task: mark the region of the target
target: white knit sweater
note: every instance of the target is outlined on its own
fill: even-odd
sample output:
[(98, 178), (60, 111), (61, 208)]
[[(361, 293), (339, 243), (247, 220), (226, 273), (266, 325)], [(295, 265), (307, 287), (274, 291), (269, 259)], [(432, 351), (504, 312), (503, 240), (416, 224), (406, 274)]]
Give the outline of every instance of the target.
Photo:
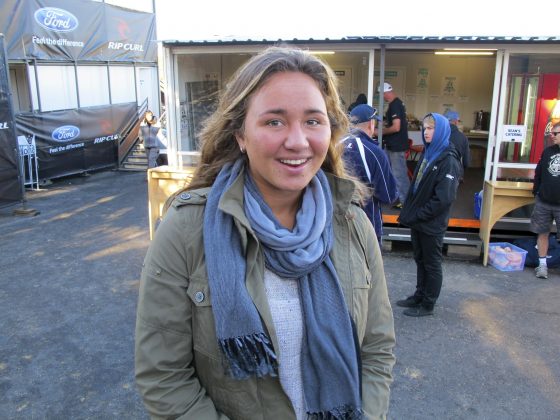
[(266, 292), (279, 346), (277, 357), (279, 366), (279, 379), (284, 390), (293, 404), (298, 420), (306, 418), (302, 378), (301, 354), (304, 330), (301, 303), (297, 280), (283, 279), (266, 269), (264, 279)]

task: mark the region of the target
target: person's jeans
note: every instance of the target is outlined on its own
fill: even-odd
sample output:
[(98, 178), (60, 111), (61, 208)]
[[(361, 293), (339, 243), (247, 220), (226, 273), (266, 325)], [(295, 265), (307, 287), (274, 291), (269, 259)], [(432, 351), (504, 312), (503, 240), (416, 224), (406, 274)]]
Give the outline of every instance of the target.
[(442, 260), (443, 234), (435, 236), (427, 235), (415, 229), (411, 229), (411, 240), (413, 248), (413, 253), (417, 268), (417, 284), (414, 296), (422, 299), (422, 305), (429, 308), (433, 307), (439, 297), (442, 285), (443, 276), (442, 269)]
[(145, 152), (147, 157), (148, 163), (148, 168), (152, 168), (157, 167), (157, 160), (159, 153), (159, 149), (154, 147), (152, 148), (145, 148)]
[(404, 204), (408, 190), (410, 186), (410, 181), (408, 175), (408, 171), (405, 156), (405, 152), (395, 152), (385, 149), (387, 155), (389, 159), (393, 174), (396, 180), (399, 193), (399, 199), (402, 204)]

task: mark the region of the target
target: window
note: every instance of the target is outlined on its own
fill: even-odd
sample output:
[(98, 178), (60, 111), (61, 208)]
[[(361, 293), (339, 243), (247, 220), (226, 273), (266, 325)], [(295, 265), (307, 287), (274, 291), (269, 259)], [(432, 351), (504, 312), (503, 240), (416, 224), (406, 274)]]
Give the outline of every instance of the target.
[(77, 66), (78, 80), (78, 86), (80, 102), (80, 106), (83, 107), (103, 105), (109, 104), (109, 93), (107, 67), (105, 66)]
[(136, 102), (136, 95), (135, 82), (134, 67), (130, 66), (110, 66), (109, 69), (110, 74), (111, 102), (114, 104), (119, 103), (132, 102)]
[[(75, 80), (74, 66), (63, 66), (37, 65), (37, 73), (41, 111), (47, 111), (77, 108), (77, 92)], [(34, 96), (34, 104), (36, 99)]]

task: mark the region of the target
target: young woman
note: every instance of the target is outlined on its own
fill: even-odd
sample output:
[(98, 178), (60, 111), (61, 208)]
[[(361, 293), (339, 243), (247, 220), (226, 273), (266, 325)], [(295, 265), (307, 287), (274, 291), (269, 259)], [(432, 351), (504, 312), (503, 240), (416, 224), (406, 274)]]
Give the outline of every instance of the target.
[(157, 159), (159, 155), (159, 145), (158, 134), (161, 129), (157, 122), (157, 118), (152, 111), (148, 110), (145, 115), (140, 127), (139, 136), (143, 144), (148, 162), (148, 168), (152, 168), (157, 166)]
[(433, 314), (435, 304), (439, 296), (442, 284), (442, 257), (443, 239), (448, 223), (451, 205), (455, 199), (461, 171), (459, 153), (449, 142), (451, 129), (448, 120), (440, 114), (430, 113), (423, 120), (422, 136), (424, 144), (424, 153), (420, 158), (411, 183), (404, 206), (399, 217), (400, 223), (411, 228), (411, 235), (414, 257), (417, 267), (417, 282), (415, 294), (397, 302), (397, 306), (406, 307), (405, 315), (419, 317)]
[(224, 90), (217, 109), (201, 134), (201, 160), (191, 184), (174, 197), (147, 253), (142, 274), (136, 332), (136, 380), (150, 415), (159, 418), (212, 419), (303, 419), (308, 417), (349, 419), (385, 417), (388, 407), (395, 336), (380, 252), (371, 224), (360, 208), (354, 182), (346, 178), (338, 142), (347, 129), (347, 118), (341, 107), (332, 70), (311, 54), (295, 49), (273, 47), (250, 59), (235, 75)]

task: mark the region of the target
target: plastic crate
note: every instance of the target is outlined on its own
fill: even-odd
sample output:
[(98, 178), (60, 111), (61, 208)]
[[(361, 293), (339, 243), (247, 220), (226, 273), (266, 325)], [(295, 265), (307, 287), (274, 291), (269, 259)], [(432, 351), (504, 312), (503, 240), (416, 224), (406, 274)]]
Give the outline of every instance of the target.
[(488, 256), (490, 265), (501, 271), (522, 271), (524, 268), (527, 251), (507, 242), (501, 242), (497, 243), (489, 243), (489, 252)]
[(483, 197), (483, 192), (481, 189), (481, 191), (474, 194), (474, 215), (475, 219), (480, 220), (481, 216), (482, 205)]

